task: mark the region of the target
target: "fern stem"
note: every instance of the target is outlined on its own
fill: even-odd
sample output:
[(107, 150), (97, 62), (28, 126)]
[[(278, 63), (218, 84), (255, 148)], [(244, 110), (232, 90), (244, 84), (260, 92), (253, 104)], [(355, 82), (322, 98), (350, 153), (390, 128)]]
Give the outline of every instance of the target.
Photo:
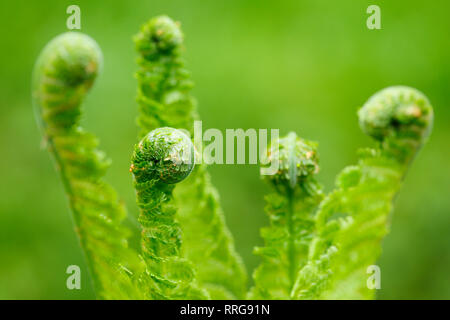
[(289, 277), (290, 283), (289, 288), (289, 292), (291, 291), (296, 279), (297, 267), (295, 253), (294, 224), (293, 220), (294, 210), (294, 190), (289, 190), (287, 195), (288, 201), (288, 214), (287, 218), (288, 232), (288, 250), (289, 272)]
[(289, 172), (289, 184), (290, 188), (287, 188), (286, 194), (288, 201), (287, 223), (288, 229), (288, 252), (289, 274), (290, 283), (289, 288), (289, 292), (291, 291), (294, 284), (297, 271), (296, 267), (294, 233), (294, 223), (293, 219), (294, 211), (294, 199), (295, 187), (297, 183), (297, 162), (295, 150), (296, 144), (296, 134), (292, 131), (287, 138), (288, 158), (289, 164), (288, 168)]

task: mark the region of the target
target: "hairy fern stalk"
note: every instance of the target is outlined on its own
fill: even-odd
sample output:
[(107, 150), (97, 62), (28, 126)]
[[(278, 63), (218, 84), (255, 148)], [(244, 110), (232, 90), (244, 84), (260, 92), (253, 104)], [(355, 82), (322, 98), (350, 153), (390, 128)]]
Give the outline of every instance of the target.
[(75, 227), (89, 267), (97, 298), (109, 299), (373, 299), (375, 292), (367, 287), (367, 268), (376, 262), (381, 252), (381, 242), (389, 230), (389, 216), (393, 208), (393, 202), (412, 161), (430, 133), (433, 120), (433, 111), (428, 99), (420, 92), (410, 87), (390, 87), (373, 95), (358, 112), (361, 129), (376, 141), (375, 147), (360, 150), (357, 164), (344, 168), (337, 178), (335, 189), (325, 194), (315, 175), (319, 169), (316, 143), (300, 138), (293, 132), (270, 146), (265, 153), (269, 166), (274, 160), (280, 165), (274, 175), (263, 177), (274, 191), (266, 197), (266, 212), (269, 217), (269, 225), (260, 231), (265, 244), (253, 251), (262, 259), (253, 274), (254, 284), (247, 291), (247, 276), (242, 260), (236, 252), (234, 241), (226, 225), (216, 189), (212, 185), (205, 165), (196, 163), (196, 152), (191, 139), (194, 120), (199, 119), (195, 100), (190, 92), (193, 84), (181, 58), (183, 36), (179, 24), (164, 15), (146, 22), (135, 37), (139, 68), (137, 72), (140, 136), (133, 153), (131, 167), (142, 229), (140, 251), (129, 248), (127, 242), (130, 232), (122, 224), (127, 212), (114, 190), (102, 179), (111, 161), (98, 149), (97, 139), (80, 127), (81, 104), (100, 70), (102, 61), (101, 52), (94, 40), (80, 33), (65, 33), (52, 40), (43, 50), (36, 64), (33, 77), (33, 102), (46, 145), (53, 157), (64, 186), (74, 218)]

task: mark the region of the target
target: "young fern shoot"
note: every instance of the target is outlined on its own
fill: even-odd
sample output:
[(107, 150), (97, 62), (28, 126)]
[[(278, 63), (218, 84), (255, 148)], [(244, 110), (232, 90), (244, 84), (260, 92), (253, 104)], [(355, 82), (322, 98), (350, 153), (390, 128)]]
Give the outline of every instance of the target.
[(427, 98), (420, 92), (412, 88), (399, 86), (387, 88), (372, 96), (358, 112), (361, 129), (378, 142), (377, 147), (360, 151), (358, 164), (344, 169), (338, 177), (336, 189), (327, 196), (321, 204), (316, 217), (316, 235), (311, 245), (308, 263), (299, 272), (295, 286), (292, 292), (292, 297), (298, 299), (372, 299), (375, 292), (367, 287), (367, 268), (375, 263), (381, 252), (381, 242), (389, 228), (389, 214), (392, 210), (393, 202), (412, 159), (423, 144), (431, 129), (433, 118), (433, 110)]
[(266, 153), (269, 161), (277, 160), (280, 168), (276, 174), (263, 176), (276, 191), (266, 197), (266, 208), (270, 221), (270, 226), (262, 229), (261, 234), (265, 242), (265, 247), (255, 248), (255, 254), (262, 256), (263, 261), (253, 274), (255, 285), (252, 289), (249, 296), (254, 299), (290, 299), (290, 294), (295, 282), (297, 273), (307, 260), (309, 243), (312, 237), (314, 222), (314, 214), (322, 198), (321, 186), (315, 181), (314, 174), (318, 172), (318, 159), (315, 143), (297, 137), (293, 131), (288, 136), (279, 140), (279, 145), (271, 146)]
[(147, 267), (145, 276), (141, 277), (141, 282), (146, 290), (146, 298), (153, 299), (204, 299), (208, 298), (207, 294), (196, 285), (193, 267), (188, 260), (181, 257), (181, 250), (182, 238), (180, 226), (175, 218), (176, 208), (172, 202), (172, 194), (175, 184), (185, 179), (191, 172), (194, 167), (194, 146), (188, 137), (180, 131), (169, 127), (163, 127), (152, 131), (147, 135), (136, 145), (130, 170), (134, 176), (138, 205), (142, 211), (138, 221), (143, 225), (142, 238), (142, 254)]
[(112, 187), (105, 183), (102, 178), (109, 165), (109, 161), (102, 152), (97, 149), (97, 139), (79, 126), (81, 111), (80, 107), (85, 96), (95, 80), (102, 62), (101, 51), (93, 39), (81, 33), (69, 32), (56, 37), (44, 48), (35, 66), (33, 78), (33, 103), (44, 134), (46, 145), (53, 156), (65, 188), (73, 214), (76, 230), (85, 253), (98, 297), (108, 299), (120, 299), (139, 298), (140, 294), (130, 276), (140, 268), (137, 254), (127, 247), (128, 231), (121, 224), (127, 213)]
[[(246, 289), (246, 273), (242, 262), (235, 250), (232, 236), (226, 226), (224, 217), (219, 204), (218, 193), (212, 185), (204, 164), (198, 164), (192, 173), (188, 181), (180, 183), (174, 191), (174, 200), (179, 206), (178, 216), (183, 235), (183, 255), (196, 266), (199, 284), (206, 288), (212, 299), (240, 299), (245, 297)], [(138, 123), (141, 128), (141, 135), (146, 133), (156, 128), (167, 126), (179, 129), (183, 129), (193, 135), (194, 120), (199, 118), (196, 109), (196, 102), (190, 92), (193, 86), (189, 72), (185, 69), (181, 54), (183, 37), (179, 24), (165, 16), (155, 18), (144, 24), (135, 38), (136, 48), (139, 54), (139, 69), (137, 73), (139, 112)]]
[(273, 175), (264, 176), (274, 191), (266, 197), (266, 210), (271, 224), (260, 231), (265, 245), (254, 250), (263, 260), (253, 275), (254, 287), (246, 293), (246, 272), (225, 222), (216, 191), (212, 185), (205, 164), (195, 165), (195, 150), (188, 134), (193, 135), (194, 120), (198, 118), (195, 99), (190, 95), (193, 84), (181, 58), (183, 38), (179, 25), (165, 15), (146, 22), (134, 40), (139, 54), (138, 89), (140, 141), (135, 147), (130, 171), (133, 175), (142, 228), (141, 256), (127, 246), (129, 231), (122, 225), (127, 213), (113, 188), (102, 180), (110, 162), (97, 147), (97, 138), (80, 127), (81, 105), (99, 71), (102, 61), (101, 52), (94, 40), (80, 33), (68, 32), (53, 39), (40, 54), (33, 73), (33, 102), (48, 148), (54, 159), (68, 197), (78, 235), (91, 272), (95, 290), (99, 298), (112, 299), (271, 299), (374, 299), (374, 291), (367, 286), (367, 268), (375, 263), (381, 252), (381, 242), (389, 229), (389, 217), (394, 201), (410, 164), (430, 133), (433, 120), (433, 110), (428, 100), (421, 92), (409, 87), (391, 87), (378, 92), (367, 101), (358, 113), (361, 130), (377, 141), (376, 147), (359, 150), (358, 164), (344, 168), (338, 176), (335, 189), (325, 196), (315, 177), (318, 170), (317, 144), (300, 138), (293, 132), (270, 146), (266, 153), (269, 167), (277, 160), (279, 170)]

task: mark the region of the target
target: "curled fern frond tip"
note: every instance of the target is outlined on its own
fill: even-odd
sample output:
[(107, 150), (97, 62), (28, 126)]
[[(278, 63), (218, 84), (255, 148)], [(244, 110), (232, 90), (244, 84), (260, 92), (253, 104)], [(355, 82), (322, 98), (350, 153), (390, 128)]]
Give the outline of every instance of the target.
[(407, 138), (422, 142), (428, 135), (431, 129), (433, 118), (433, 108), (425, 95), (416, 89), (404, 86), (392, 86), (384, 89), (373, 95), (358, 112), (360, 126), (363, 132), (377, 140), (382, 141), (387, 137), (400, 138), (398, 139)]
[(275, 185), (287, 185), (291, 188), (294, 188), (298, 183), (302, 183), (306, 178), (315, 174), (319, 171), (317, 148), (317, 144), (313, 142), (297, 137), (296, 132), (291, 132), (286, 137), (279, 139), (278, 144), (271, 144), (267, 150), (266, 155), (269, 168), (273, 161), (278, 161), (278, 171), (273, 175), (267, 175), (265, 176), (269, 181)]
[(135, 38), (137, 50), (141, 52), (143, 56), (147, 57), (163, 53), (169, 53), (178, 48), (183, 43), (183, 34), (180, 28), (180, 24), (167, 16), (160, 16), (150, 20), (150, 21), (142, 26), (139, 34)]
[(44, 50), (41, 56), (38, 66), (42, 68), (44, 75), (55, 78), (63, 82), (68, 86), (74, 87), (82, 84), (90, 87), (101, 69), (102, 63), (102, 53), (97, 43), (90, 37), (84, 34), (77, 32), (67, 32), (58, 36), (51, 41)]
[(149, 133), (136, 145), (130, 170), (134, 175), (137, 181), (160, 180), (168, 184), (178, 183), (188, 177), (195, 165), (195, 153), (193, 144), (187, 135), (179, 130), (167, 127), (163, 127), (154, 130)]
[(33, 74), (33, 102), (41, 122), (47, 129), (47, 134), (51, 131), (58, 130), (67, 131), (77, 125), (81, 114), (80, 107), (84, 97), (93, 84), (101, 68), (102, 62), (102, 53), (95, 40), (84, 34), (77, 32), (67, 32), (56, 37), (48, 43), (41, 53), (36, 63)]

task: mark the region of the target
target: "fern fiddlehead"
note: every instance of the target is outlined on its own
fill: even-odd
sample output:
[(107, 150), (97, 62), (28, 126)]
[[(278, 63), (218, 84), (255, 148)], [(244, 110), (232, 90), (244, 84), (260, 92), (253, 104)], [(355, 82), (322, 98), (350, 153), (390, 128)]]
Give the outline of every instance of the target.
[[(223, 214), (219, 204), (217, 192), (211, 183), (205, 165), (199, 163), (194, 170), (188, 181), (180, 183), (175, 190), (174, 200), (180, 205), (178, 216), (183, 233), (183, 249), (185, 257), (195, 264), (199, 283), (208, 290), (211, 297), (217, 299), (229, 299), (244, 298), (246, 290), (246, 273), (242, 262), (235, 250), (232, 237), (226, 226)], [(183, 36), (178, 24), (166, 16), (162, 16), (153, 19), (142, 26), (141, 30), (135, 38), (136, 48), (139, 54), (139, 69), (137, 73), (139, 113), (138, 123), (141, 128), (142, 135), (156, 128), (167, 126), (187, 130), (192, 136), (194, 120), (198, 118), (195, 101), (190, 92), (193, 86), (189, 72), (185, 69), (181, 54)]]
[(264, 176), (276, 191), (266, 197), (266, 208), (270, 221), (270, 226), (262, 229), (261, 234), (265, 242), (265, 247), (255, 248), (255, 254), (261, 256), (263, 260), (261, 264), (254, 273), (255, 284), (250, 293), (250, 298), (261, 299), (289, 299), (299, 269), (306, 263), (309, 243), (311, 239), (314, 225), (314, 213), (322, 198), (321, 186), (315, 180), (314, 175), (318, 170), (318, 159), (315, 143), (297, 137), (293, 131), (286, 137), (279, 140), (279, 144), (268, 148), (267, 157), (270, 162), (277, 158), (279, 168), (276, 174)]
[(111, 299), (121, 299), (136, 298), (140, 296), (130, 276), (139, 269), (138, 256), (127, 245), (128, 231), (120, 224), (126, 215), (125, 209), (112, 188), (101, 179), (109, 165), (109, 161), (102, 152), (97, 149), (97, 139), (79, 127), (80, 107), (85, 96), (95, 80), (102, 62), (101, 51), (93, 39), (81, 33), (67, 32), (53, 39), (42, 51), (35, 66), (33, 78), (33, 101), (45, 138), (48, 149), (52, 153), (69, 199), (78, 235), (89, 265), (97, 295), (102, 298)]
[(142, 254), (147, 267), (146, 272), (149, 277), (141, 277), (142, 282), (147, 285), (147, 297), (153, 299), (202, 299), (207, 298), (207, 294), (196, 286), (193, 268), (189, 261), (181, 257), (181, 247), (182, 239), (180, 227), (175, 217), (176, 208), (172, 203), (172, 194), (175, 184), (185, 179), (190, 173), (194, 167), (194, 147), (189, 138), (182, 132), (173, 128), (163, 127), (152, 131), (147, 135), (136, 145), (130, 170), (134, 175), (136, 193), (141, 213), (139, 220), (143, 227), (142, 236)]
[(375, 263), (381, 252), (381, 241), (389, 230), (389, 214), (392, 209), (392, 203), (401, 185), (404, 176), (412, 159), (424, 142), (431, 129), (433, 118), (433, 110), (427, 98), (417, 90), (406, 87), (391, 87), (381, 91), (370, 98), (358, 112), (361, 129), (379, 143), (376, 148), (360, 150), (358, 165), (346, 167), (338, 177), (336, 189), (327, 196), (321, 204), (316, 217), (316, 225), (317, 233), (311, 245), (308, 264), (300, 271), (292, 294), (294, 298), (305, 299), (358, 299), (373, 298), (375, 292), (367, 287), (367, 267)]

